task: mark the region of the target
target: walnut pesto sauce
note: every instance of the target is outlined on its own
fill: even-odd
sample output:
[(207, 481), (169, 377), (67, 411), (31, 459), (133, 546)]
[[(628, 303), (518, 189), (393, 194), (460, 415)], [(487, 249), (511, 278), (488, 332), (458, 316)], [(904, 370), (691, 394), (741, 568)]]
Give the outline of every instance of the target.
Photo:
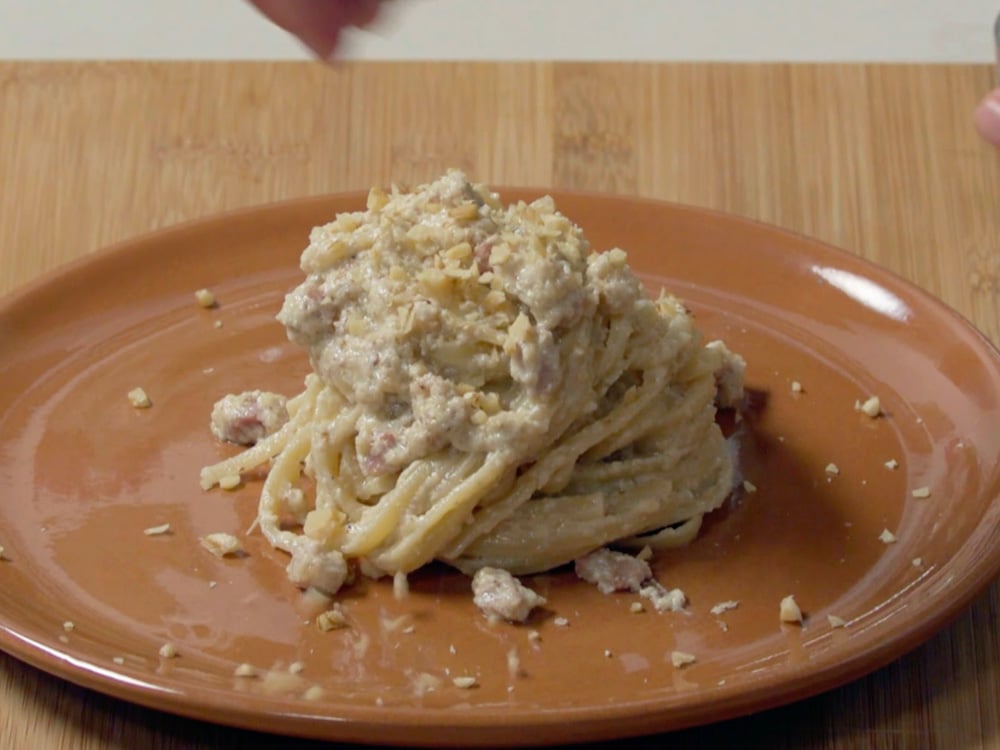
[[(454, 171), (412, 193), (371, 191), (367, 210), (338, 216), (334, 222), (314, 229), (301, 261), (308, 278), (287, 296), (278, 318), (286, 327), (290, 338), (308, 349), (314, 369), (324, 383), (365, 408), (357, 426), (356, 446), (363, 473), (373, 476), (397, 472), (416, 459), (449, 447), (466, 452), (488, 452), (512, 445), (541, 448), (548, 428), (552, 391), (561, 367), (557, 338), (602, 305), (627, 309), (644, 304), (655, 319), (654, 303), (643, 298), (639, 282), (627, 266), (623, 250), (593, 253), (578, 227), (556, 211), (551, 197), (504, 207), (497, 196)], [(581, 414), (598, 408), (593, 404), (579, 404)]]

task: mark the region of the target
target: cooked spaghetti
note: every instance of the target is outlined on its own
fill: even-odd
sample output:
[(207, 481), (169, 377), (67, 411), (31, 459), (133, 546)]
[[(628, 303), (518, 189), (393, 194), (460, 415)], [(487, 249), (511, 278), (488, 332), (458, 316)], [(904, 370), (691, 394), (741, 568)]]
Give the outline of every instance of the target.
[(504, 207), (497, 196), (452, 170), (437, 181), (413, 190), (370, 191), (366, 211), (344, 214), (314, 231), (300, 261), (307, 279), (287, 296), (279, 316), (292, 340), (308, 348), (313, 368), (302, 393), (287, 401), (288, 423), (244, 452), (202, 471), (203, 488), (270, 462), (261, 492), (257, 522), (271, 544), (291, 554), (288, 575), (297, 584), (334, 592), (358, 571), (371, 576), (406, 574), (436, 559), (470, 573), (487, 566), (522, 574), (551, 569), (604, 546), (672, 546), (694, 538), (703, 515), (721, 504), (733, 485), (733, 459), (715, 419), (717, 400), (734, 401), (742, 389), (742, 360), (716, 342), (705, 347), (686, 309), (671, 295), (648, 299), (620, 249), (593, 253), (579, 228), (557, 211), (551, 197)]

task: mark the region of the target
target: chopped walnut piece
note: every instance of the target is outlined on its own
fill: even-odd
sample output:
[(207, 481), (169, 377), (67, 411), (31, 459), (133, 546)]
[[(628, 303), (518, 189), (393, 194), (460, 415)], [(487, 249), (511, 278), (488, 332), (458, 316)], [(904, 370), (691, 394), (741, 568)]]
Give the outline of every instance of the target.
[(137, 387), (128, 392), (127, 397), (130, 403), (133, 407), (142, 409), (151, 407), (152, 403), (151, 400), (143, 388)]
[(340, 604), (335, 604), (332, 609), (322, 613), (316, 617), (316, 624), (319, 629), (324, 632), (328, 632), (332, 630), (341, 629), (348, 627), (349, 623)]
[(735, 608), (739, 607), (739, 601), (733, 600), (729, 600), (727, 601), (719, 602), (710, 609), (710, 613), (717, 616)]
[(881, 408), (880, 399), (876, 396), (872, 396), (863, 402), (856, 402), (855, 408), (872, 418), (878, 417), (881, 413)]
[(214, 293), (205, 287), (194, 292), (195, 299), (200, 306), (207, 309), (215, 307), (217, 303)]
[(801, 624), (803, 621), (803, 615), (801, 610), (793, 595), (788, 595), (781, 600), (779, 613), (781, 621), (787, 623), (796, 623)]
[(242, 551), (242, 546), (239, 540), (234, 536), (230, 534), (222, 532), (218, 532), (205, 535), (199, 539), (201, 546), (217, 557), (222, 558), (226, 556), (234, 555)]
[(178, 652), (175, 645), (173, 643), (167, 642), (160, 647), (158, 652), (159, 656), (165, 659), (171, 659), (178, 656)]
[(671, 662), (675, 668), (679, 669), (694, 663), (696, 662), (696, 657), (692, 654), (680, 651), (671, 651)]

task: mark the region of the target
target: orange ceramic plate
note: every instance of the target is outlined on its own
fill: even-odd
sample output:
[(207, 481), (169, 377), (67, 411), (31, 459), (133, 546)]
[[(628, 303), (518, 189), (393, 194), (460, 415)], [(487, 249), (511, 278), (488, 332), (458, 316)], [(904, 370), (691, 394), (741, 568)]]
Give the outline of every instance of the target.
[[(557, 193), (560, 209), (583, 225), (596, 247), (623, 246), (653, 288), (665, 285), (686, 299), (708, 337), (720, 337), (745, 355), (757, 405), (740, 430), (743, 472), (757, 492), (740, 491), (708, 520), (694, 544), (656, 561), (659, 580), (685, 590), (691, 603), (686, 614), (631, 613), (632, 594), (604, 596), (562, 570), (531, 581), (549, 600), (548, 615), (526, 627), (489, 624), (474, 610), (466, 577), (441, 567), (414, 575), (410, 599), (397, 603), (384, 582), (344, 596), (354, 627), (324, 634), (308, 623), (316, 610), (284, 577), (285, 557), (251, 532), (243, 559), (215, 559), (197, 544), (203, 533), (245, 531), (255, 516), (258, 482), (229, 493), (199, 490), (198, 468), (233, 451), (215, 442), (206, 426), (211, 405), (221, 394), (256, 387), (294, 393), (308, 370), (306, 360), (273, 319), (285, 291), (298, 282), (297, 259), (310, 227), (364, 203), (358, 193), (262, 207), (168, 230), (81, 260), (0, 303), (0, 537), (7, 558), (0, 566), (0, 648), (42, 669), (120, 698), (202, 719), (284, 733), (360, 742), (459, 746), (540, 744), (621, 737), (708, 722), (799, 699), (871, 671), (928, 638), (990, 582), (1000, 567), (1000, 359), (984, 338), (940, 302), (883, 270), (811, 240), (737, 218), (649, 201)], [(802, 627), (779, 623), (779, 600), (793, 593), (808, 617)], [(855, 410), (854, 403), (877, 394), (885, 414), (875, 420)], [(125, 394), (137, 385), (149, 392), (153, 408), (134, 410)], [(204, 311), (191, 294), (211, 286), (221, 307)], [(669, 659), (675, 649), (696, 655), (696, 663), (676, 670)], [(474, 675), (479, 687), (460, 690), (450, 680)], [(233, 676), (244, 661), (260, 670), (255, 678)], [(177, 659), (157, 656), (164, 642), (176, 644)], [(732, 599), (739, 607), (714, 616), (711, 607)], [(142, 530), (165, 523), (171, 533), (147, 537)], [(831, 628), (828, 615), (844, 619), (847, 627)], [(507, 200), (538, 193), (510, 189)]]

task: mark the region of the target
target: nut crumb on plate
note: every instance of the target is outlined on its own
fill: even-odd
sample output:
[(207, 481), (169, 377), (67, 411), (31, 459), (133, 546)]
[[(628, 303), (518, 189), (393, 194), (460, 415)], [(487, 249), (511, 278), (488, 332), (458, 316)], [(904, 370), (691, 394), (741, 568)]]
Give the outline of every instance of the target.
[(912, 497), (919, 499), (925, 499), (931, 497), (931, 491), (929, 487), (925, 486), (913, 490), (911, 493)]
[(739, 601), (735, 600), (729, 600), (727, 601), (719, 602), (710, 609), (711, 614), (716, 615), (716, 616), (722, 614), (727, 611), (737, 608), (739, 605)]
[(912, 561), (912, 565), (915, 567), (919, 567), (921, 566), (923, 561), (921, 557), (915, 557)]
[(242, 663), (235, 668), (233, 675), (239, 677), (256, 677), (258, 673), (255, 667), (254, 667), (248, 663)]
[(171, 528), (169, 523), (165, 523), (160, 525), (147, 528), (143, 530), (143, 534), (147, 536), (153, 536), (162, 535), (170, 532)]
[(306, 690), (302, 697), (306, 700), (313, 701), (321, 699), (324, 693), (322, 688), (318, 685), (313, 685)]
[(895, 459), (891, 459), (884, 463), (885, 467), (890, 470), (894, 470), (899, 467), (899, 462)]
[(842, 628), (846, 626), (846, 621), (842, 618), (835, 615), (828, 615), (827, 618), (829, 625), (833, 628)]
[(74, 622), (68, 620), (63, 623), (62, 628), (63, 626), (64, 631), (69, 632), (73, 631), (75, 628)]
[(347, 628), (349, 625), (348, 621), (340, 604), (334, 604), (333, 608), (320, 614), (316, 618), (316, 624), (319, 629), (324, 632), (328, 632), (333, 630)]
[(116, 656), (112, 658), (112, 660), (116, 665), (124, 665), (125, 661), (124, 657), (118, 656)]
[(802, 624), (803, 620), (803, 614), (800, 607), (796, 601), (793, 595), (788, 595), (783, 598), (780, 603), (779, 614), (781, 622)]
[(234, 555), (242, 551), (242, 546), (239, 540), (234, 536), (230, 534), (222, 532), (217, 532), (205, 535), (199, 539), (201, 546), (217, 557), (222, 558), (227, 556)]
[(791, 391), (796, 394), (801, 394), (804, 390), (802, 384), (798, 381), (792, 381), (791, 386)]
[(742, 484), (744, 491), (748, 494), (753, 494), (758, 490), (757, 486), (748, 480), (744, 480)]
[(886, 544), (891, 544), (897, 541), (897, 537), (888, 529), (883, 529), (879, 536), (879, 540)]
[(137, 387), (128, 392), (127, 397), (131, 405), (136, 408), (149, 408), (152, 404), (151, 400), (143, 388)]
[(637, 601), (630, 603), (630, 613), (636, 614), (644, 612), (644, 607), (642, 602)]
[(671, 651), (671, 662), (675, 668), (682, 668), (696, 662), (696, 657), (692, 654), (680, 651)]
[(863, 402), (856, 402), (855, 408), (870, 417), (875, 418), (881, 414), (881, 408), (880, 399), (876, 396), (872, 396)]
[(178, 652), (175, 645), (170, 642), (166, 642), (160, 647), (158, 652), (160, 657), (167, 659), (171, 659), (178, 656)]
[(197, 302), (201, 307), (208, 309), (216, 306), (217, 302), (214, 294), (210, 289), (202, 288), (194, 292), (194, 295)]
[(553, 624), (558, 627), (567, 627), (569, 624), (569, 620), (564, 617), (557, 617), (553, 619)]
[(839, 475), (840, 471), (839, 467), (835, 464), (831, 462), (825, 468), (825, 473), (832, 475)]

